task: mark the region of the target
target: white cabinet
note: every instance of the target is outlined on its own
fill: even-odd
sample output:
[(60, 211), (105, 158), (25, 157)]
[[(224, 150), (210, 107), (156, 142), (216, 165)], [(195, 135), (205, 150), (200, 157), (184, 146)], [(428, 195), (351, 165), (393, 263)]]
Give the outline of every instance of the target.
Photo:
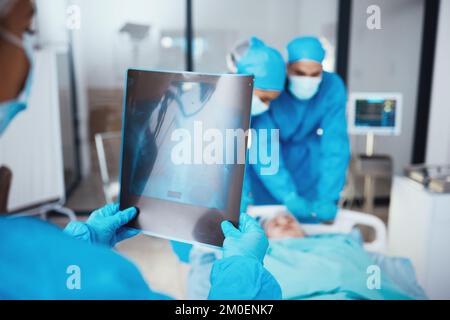
[(450, 299), (450, 194), (440, 194), (430, 192), (420, 184), (404, 177), (395, 177), (392, 190), (388, 229), (388, 238), (389, 254), (397, 256), (402, 256), (411, 259), (417, 273), (418, 281), (431, 299)]

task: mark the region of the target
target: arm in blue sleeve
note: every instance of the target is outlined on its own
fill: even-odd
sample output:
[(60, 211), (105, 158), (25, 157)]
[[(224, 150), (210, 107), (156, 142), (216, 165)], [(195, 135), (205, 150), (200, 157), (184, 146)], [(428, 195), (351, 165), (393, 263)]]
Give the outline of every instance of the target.
[[(350, 157), (350, 148), (349, 139), (347, 131), (346, 112), (346, 90), (341, 78), (336, 78), (330, 89), (330, 109), (323, 118), (321, 124), (323, 132), (320, 149), (320, 175), (317, 187), (317, 201), (337, 203), (345, 183), (348, 165)], [(334, 217), (325, 217), (327, 218), (335, 218)]]
[(96, 300), (100, 299), (117, 300), (171, 299), (169, 297), (151, 290), (136, 266), (116, 252), (104, 246), (93, 245), (87, 242), (70, 237), (54, 226), (36, 219), (26, 218), (8, 219), (0, 218), (0, 233), (2, 237), (2, 246), (0, 246), (0, 296), (5, 299), (31, 299)]
[(211, 273), (211, 287), (208, 299), (215, 300), (279, 300), (282, 298), (280, 286), (273, 276), (264, 267), (258, 260), (252, 258), (239, 256), (230, 257), (215, 261)]
[[(279, 132), (268, 112), (264, 113), (253, 120), (255, 130), (252, 134), (256, 133), (257, 138), (252, 138), (252, 143), (249, 157), (250, 169), (254, 170), (261, 182), (272, 195), (276, 199), (282, 204), (287, 196), (296, 192), (296, 185), (290, 173), (286, 167), (281, 150), (281, 145), (279, 139)], [(271, 131), (273, 129), (278, 131)]]

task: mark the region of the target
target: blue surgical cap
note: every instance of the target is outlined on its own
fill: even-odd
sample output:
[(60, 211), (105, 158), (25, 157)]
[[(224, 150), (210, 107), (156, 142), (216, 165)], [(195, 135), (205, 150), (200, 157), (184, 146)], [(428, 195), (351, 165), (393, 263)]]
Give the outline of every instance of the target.
[(293, 40), (289, 43), (287, 47), (288, 55), (288, 62), (290, 63), (303, 60), (316, 61), (314, 62), (322, 63), (325, 57), (325, 51), (321, 43), (318, 38), (314, 37), (298, 37)]
[(262, 90), (280, 91), (284, 88), (286, 76), (286, 67), (282, 55), (276, 50), (264, 44), (264, 42), (253, 36), (249, 41), (249, 48), (239, 60), (236, 65), (238, 74), (250, 74), (254, 75), (254, 88)]

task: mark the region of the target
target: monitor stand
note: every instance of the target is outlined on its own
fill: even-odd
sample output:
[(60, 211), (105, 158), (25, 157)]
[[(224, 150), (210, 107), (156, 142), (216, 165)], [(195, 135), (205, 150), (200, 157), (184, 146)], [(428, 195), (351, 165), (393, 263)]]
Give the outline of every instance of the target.
[(368, 133), (366, 136), (366, 147), (365, 154), (360, 154), (357, 159), (356, 169), (364, 178), (364, 204), (363, 211), (367, 213), (373, 213), (374, 211), (375, 194), (376, 180), (377, 178), (390, 176), (392, 173), (392, 160), (390, 156), (386, 155), (375, 155), (374, 151), (375, 143), (375, 137), (374, 133)]

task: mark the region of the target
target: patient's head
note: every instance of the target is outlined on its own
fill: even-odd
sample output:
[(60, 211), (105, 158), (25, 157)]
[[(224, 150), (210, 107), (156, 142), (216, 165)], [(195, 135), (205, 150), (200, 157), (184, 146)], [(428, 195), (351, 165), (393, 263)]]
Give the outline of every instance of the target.
[(283, 213), (275, 216), (266, 221), (263, 225), (265, 231), (268, 238), (273, 239), (296, 238), (301, 238), (305, 236), (305, 233), (300, 224), (292, 215)]

